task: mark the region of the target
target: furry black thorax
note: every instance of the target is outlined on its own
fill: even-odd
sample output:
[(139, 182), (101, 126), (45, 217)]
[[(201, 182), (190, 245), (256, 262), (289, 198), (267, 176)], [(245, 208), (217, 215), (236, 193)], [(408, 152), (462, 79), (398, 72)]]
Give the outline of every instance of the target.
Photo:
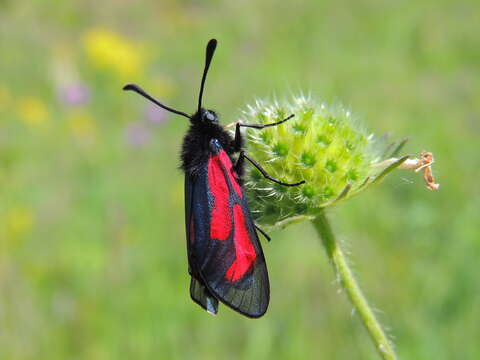
[[(212, 138), (218, 139), (223, 149), (230, 156), (232, 163), (235, 163), (233, 155), (241, 150), (244, 138), (240, 137), (240, 142), (236, 143), (233, 137), (223, 126), (218, 123), (218, 118), (215, 112), (203, 108), (191, 117), (191, 124), (183, 140), (181, 155), (181, 168), (188, 176), (194, 176), (196, 172), (207, 164), (210, 153), (209, 143)], [(214, 118), (207, 119), (205, 115), (206, 112), (213, 114)], [(240, 177), (243, 171), (238, 171)]]

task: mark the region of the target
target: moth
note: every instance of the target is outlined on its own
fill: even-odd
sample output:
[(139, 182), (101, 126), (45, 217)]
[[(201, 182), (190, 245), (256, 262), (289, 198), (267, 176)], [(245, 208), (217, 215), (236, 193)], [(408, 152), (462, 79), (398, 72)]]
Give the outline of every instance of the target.
[(270, 237), (254, 223), (243, 186), (244, 165), (246, 160), (259, 170), (264, 177), (278, 184), (286, 186), (299, 186), (305, 182), (285, 183), (268, 175), (264, 169), (245, 152), (241, 128), (246, 127), (260, 130), (270, 126), (278, 126), (293, 117), (292, 115), (278, 122), (267, 124), (244, 124), (237, 121), (234, 136), (219, 123), (219, 118), (215, 111), (202, 108), (202, 101), (206, 78), (217, 44), (214, 38), (207, 43), (205, 64), (200, 86), (197, 110), (191, 115), (169, 107), (161, 103), (135, 84), (125, 85), (124, 90), (134, 91), (166, 110), (189, 119), (190, 126), (184, 138), (181, 153), (181, 168), (185, 174), (185, 219), (188, 261), (188, 270), (191, 277), (190, 288), (191, 299), (211, 314), (218, 314), (219, 301), (247, 317), (256, 318), (261, 317), (267, 310), (270, 297), (269, 279), (264, 255), (257, 232), (261, 233), (270, 241)]

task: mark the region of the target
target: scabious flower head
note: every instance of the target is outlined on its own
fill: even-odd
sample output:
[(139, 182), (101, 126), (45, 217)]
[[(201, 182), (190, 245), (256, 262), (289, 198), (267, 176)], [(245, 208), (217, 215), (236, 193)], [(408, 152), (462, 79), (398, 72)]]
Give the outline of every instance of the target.
[(293, 187), (280, 186), (263, 177), (257, 169), (251, 169), (247, 177), (246, 186), (254, 216), (261, 224), (269, 226), (281, 225), (313, 217), (324, 208), (359, 192), (372, 182), (382, 170), (371, 165), (382, 160), (382, 154), (385, 150), (384, 141), (380, 140), (360, 126), (349, 111), (340, 106), (331, 107), (313, 100), (309, 97), (299, 96), (289, 101), (269, 103), (265, 101), (257, 101), (255, 105), (247, 107), (243, 114), (242, 122), (266, 124), (279, 121), (293, 114), (294, 118), (278, 126), (268, 127), (261, 130), (248, 130), (248, 151), (270, 175), (288, 183), (293, 183), (305, 180), (305, 185)]

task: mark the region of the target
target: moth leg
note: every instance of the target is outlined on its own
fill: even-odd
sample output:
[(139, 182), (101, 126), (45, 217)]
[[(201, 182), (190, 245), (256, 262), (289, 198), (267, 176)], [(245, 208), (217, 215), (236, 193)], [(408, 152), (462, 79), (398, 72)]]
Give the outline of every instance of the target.
[(237, 168), (239, 169), (243, 169), (243, 167), (244, 159), (248, 160), (252, 165), (258, 169), (263, 176), (271, 181), (283, 186), (298, 186), (304, 184), (305, 182), (303, 179), (302, 181), (295, 183), (286, 183), (271, 176), (255, 161), (248, 156), (246, 155), (245, 151), (241, 151), (238, 159), (236, 164), (235, 165), (234, 169), (236, 172)]
[(268, 127), (277, 126), (289, 120), (294, 117), (294, 114), (291, 114), (291, 115), (284, 119), (280, 121), (274, 123), (264, 124), (243, 124), (239, 122), (236, 123), (235, 135), (233, 143), (233, 147), (235, 151), (236, 152), (240, 152), (243, 147), (243, 138), (241, 134), (240, 129), (241, 127), (245, 127), (257, 129), (262, 129)]
[(234, 152), (239, 152), (243, 148), (244, 142), (240, 129), (241, 125), (238, 121), (236, 124), (235, 135), (233, 142), (233, 146)]
[(269, 243), (271, 240), (271, 239), (269, 235), (257, 225), (255, 223), (254, 226), (267, 240)]
[[(241, 155), (245, 152), (240, 149), (236, 151), (241, 151), (239, 156), (234, 166), (233, 165), (233, 169), (238, 175), (239, 179), (243, 179), (244, 171), (244, 161), (245, 157)], [(237, 122), (237, 129), (239, 129), (238, 124)]]
[(246, 127), (258, 129), (262, 129), (266, 127), (278, 126), (279, 125), (289, 120), (295, 116), (296, 115), (292, 114), (291, 115), (284, 119), (280, 121), (272, 123), (266, 124), (247, 124), (237, 123), (237, 126), (244, 127)]

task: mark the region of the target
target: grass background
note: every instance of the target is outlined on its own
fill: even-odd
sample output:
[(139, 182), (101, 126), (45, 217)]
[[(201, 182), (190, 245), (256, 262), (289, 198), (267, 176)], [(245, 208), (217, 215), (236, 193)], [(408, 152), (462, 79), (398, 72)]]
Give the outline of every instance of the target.
[(441, 187), (439, 192), (428, 192), (419, 177), (399, 171), (382, 184), (334, 209), (331, 213), (335, 228), (348, 245), (358, 278), (396, 343), (400, 359), (479, 359), (480, 308), (478, 266), (480, 251), (479, 188), (480, 30), (478, 1), (409, 1), (371, 0), (355, 1), (201, 1), (28, 1), (0, 0), (0, 359), (313, 359), (376, 359), (376, 354), (366, 334), (340, 289), (312, 228), (306, 223), (272, 234), (273, 242), (264, 246), (270, 270), (272, 298), (268, 313), (260, 320), (248, 320), (223, 307), (216, 319), (203, 312), (189, 299), (183, 218), (183, 175), (177, 170), (179, 145), (188, 125), (184, 119), (155, 111), (141, 99), (120, 91), (125, 82), (138, 82), (167, 103), (189, 113), (195, 106), (206, 41), (215, 36), (220, 45), (207, 84), (205, 104), (218, 110), (226, 124), (237, 119), (243, 107), (257, 97), (284, 96), (304, 90), (330, 103), (345, 103), (373, 131), (411, 137), (406, 152), (432, 151), (436, 157), (434, 170)]

